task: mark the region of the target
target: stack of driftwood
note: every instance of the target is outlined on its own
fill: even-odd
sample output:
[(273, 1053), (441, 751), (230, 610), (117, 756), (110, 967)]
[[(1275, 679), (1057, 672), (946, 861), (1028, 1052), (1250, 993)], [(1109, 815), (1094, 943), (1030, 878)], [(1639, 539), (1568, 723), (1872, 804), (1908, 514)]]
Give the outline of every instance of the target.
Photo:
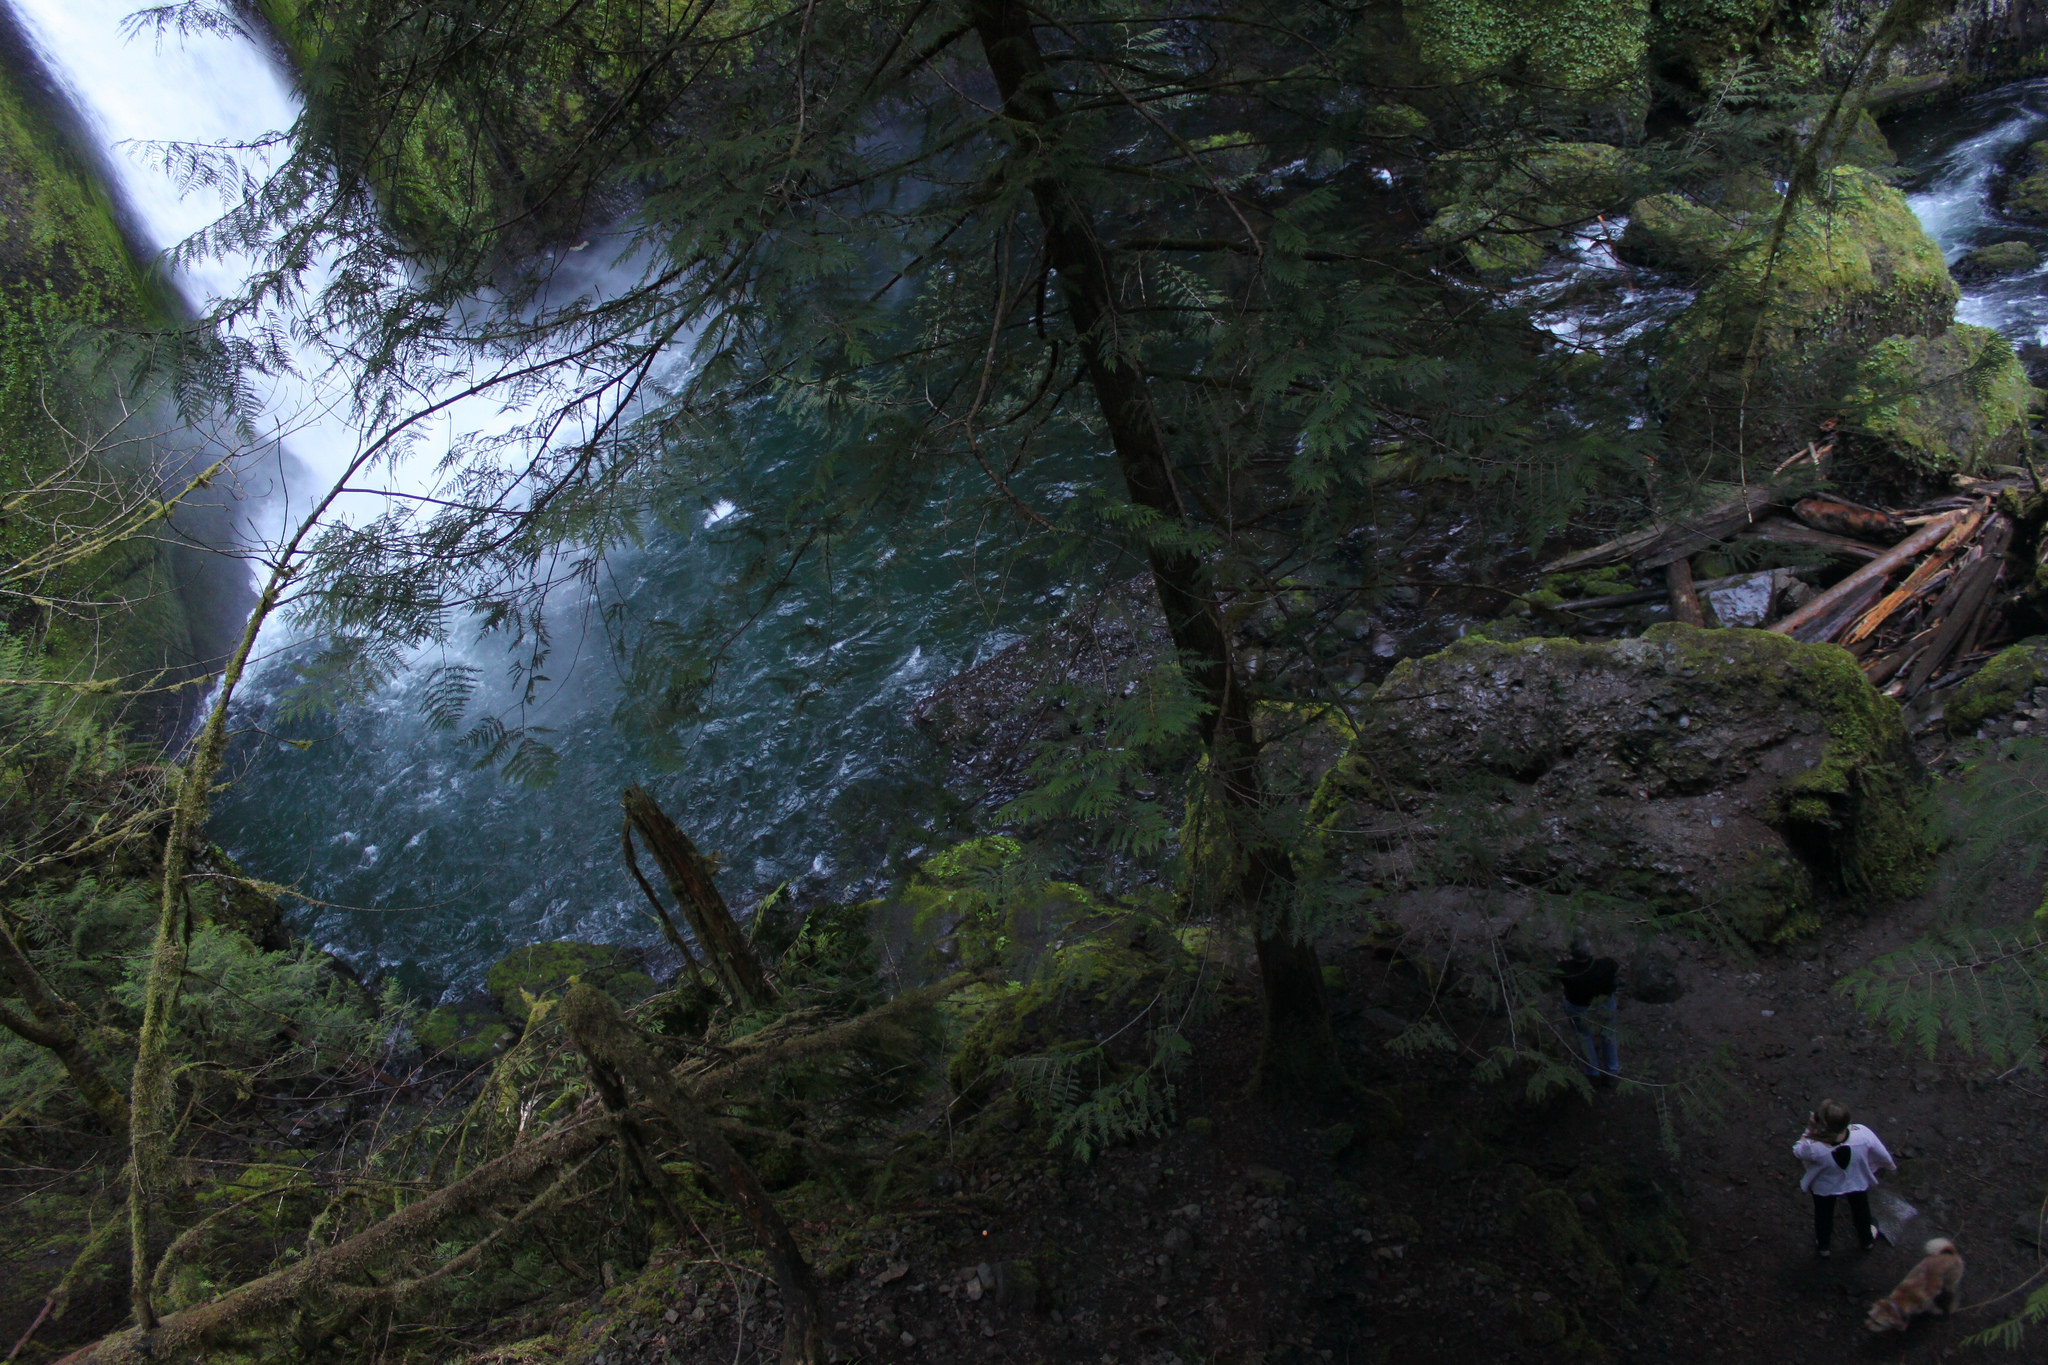
[[(2016, 529), (2003, 494), (2036, 492), (2028, 475), (2003, 480), (1960, 479), (1958, 492), (1910, 509), (1879, 509), (1825, 493), (1795, 495), (1779, 484), (1749, 488), (1683, 520), (1659, 524), (1547, 564), (1546, 574), (1626, 562), (1639, 573), (1664, 570), (1665, 588), (1565, 603), (1557, 611), (1597, 611), (1665, 598), (1674, 619), (1697, 625), (1709, 624), (1704, 598), (1738, 604), (1740, 618), (1716, 623), (1760, 626), (1808, 642), (1837, 642), (1856, 656), (1873, 684), (1904, 701), (1966, 674), (2007, 635), (2003, 586)], [(1746, 538), (1802, 546), (1857, 566), (1822, 591), (1783, 569), (1695, 583), (1690, 558), (1707, 548)], [(1806, 460), (1824, 470), (1830, 446), (1810, 446), (1776, 472)]]

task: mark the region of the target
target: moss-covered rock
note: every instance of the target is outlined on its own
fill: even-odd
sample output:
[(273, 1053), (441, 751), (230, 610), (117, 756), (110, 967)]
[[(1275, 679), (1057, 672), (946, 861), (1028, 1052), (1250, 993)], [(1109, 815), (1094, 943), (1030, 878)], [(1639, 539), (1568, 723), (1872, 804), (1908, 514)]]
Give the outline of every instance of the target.
[(1630, 209), (1629, 221), (1616, 248), (1616, 255), (1629, 264), (1669, 271), (1694, 280), (1705, 277), (1721, 267), (1738, 247), (1748, 229), (1748, 216), (1697, 204), (1681, 195), (1666, 193), (1639, 199)]
[(1944, 706), (1943, 724), (1951, 735), (1964, 736), (1972, 734), (1986, 721), (2003, 715), (2034, 689), (2048, 683), (2048, 636), (2036, 636), (2004, 649), (1975, 673), (1948, 691)]
[(1348, 849), (1350, 871), (1385, 890), (1458, 883), (1498, 886), (1501, 879), (1554, 891), (1582, 890), (1635, 902), (1653, 914), (1706, 914), (1759, 943), (1798, 936), (1830, 896), (1888, 900), (1916, 891), (1932, 857), (1932, 841), (1898, 707), (1870, 687), (1847, 652), (1766, 632), (1662, 625), (1636, 639), (1602, 644), (1543, 638), (1513, 643), (1468, 639), (1437, 655), (1398, 664), (1371, 704), (1353, 752), (1330, 776), (1316, 808), (1340, 847), (1344, 830), (1373, 830), (1375, 843)]
[(2048, 141), (2038, 141), (2027, 145), (2018, 153), (2008, 173), (1999, 186), (1999, 200), (2005, 212), (2024, 221), (2048, 223)]
[(1952, 274), (1959, 280), (1979, 280), (2029, 272), (2038, 268), (2041, 262), (2040, 252), (2026, 241), (2010, 240), (1992, 244), (1969, 251), (1952, 266)]
[[(1669, 406), (1705, 440), (1740, 426), (1748, 443), (1803, 439), (1820, 417), (1840, 412), (1868, 350), (1887, 337), (1934, 337), (1949, 328), (1959, 292), (1937, 244), (1927, 235), (1900, 192), (1861, 167), (1838, 167), (1821, 175), (1813, 193), (1799, 201), (1766, 282), (1770, 232), (1777, 210), (1756, 213), (1755, 224), (1691, 305), (1666, 331), (1655, 385)], [(1757, 348), (1754, 372), (1743, 378), (1753, 339)]]
[(1562, 232), (1624, 204), (1630, 191), (1631, 165), (1620, 148), (1598, 143), (1546, 143), (1479, 153), (1461, 153), (1440, 157), (1431, 169), (1430, 190), (1436, 213), (1428, 231), (1433, 241), (1458, 244), (1472, 268), (1483, 273), (1507, 273), (1532, 267)]
[(513, 951), (488, 970), (486, 990), (509, 1018), (523, 1025), (538, 999), (559, 993), (573, 980), (582, 980), (606, 992), (623, 1005), (632, 1006), (652, 993), (656, 984), (643, 970), (639, 953), (633, 949), (571, 941), (559, 941), (526, 946)]
[(1967, 472), (2014, 457), (2024, 444), (2028, 416), (2041, 400), (2008, 340), (1994, 329), (1958, 324), (1936, 337), (1889, 337), (1870, 351), (1859, 368), (1857, 385), (1848, 396), (1847, 408), (1859, 434), (1877, 443), (1887, 454), (1927, 474)]

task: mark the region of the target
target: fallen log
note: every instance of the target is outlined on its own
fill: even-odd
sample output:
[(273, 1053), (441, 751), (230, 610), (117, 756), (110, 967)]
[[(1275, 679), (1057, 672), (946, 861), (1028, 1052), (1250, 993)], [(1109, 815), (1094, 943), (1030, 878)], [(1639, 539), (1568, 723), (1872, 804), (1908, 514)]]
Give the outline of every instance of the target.
[(1854, 587), (1854, 591), (1836, 601), (1831, 609), (1791, 633), (1795, 639), (1808, 643), (1832, 641), (1868, 610), (1883, 591), (1883, 578), (1875, 576)]
[(1904, 529), (1898, 519), (1890, 513), (1832, 495), (1812, 495), (1792, 505), (1793, 515), (1806, 525), (1817, 530), (1851, 538), (1889, 541), (1896, 540)]
[(1841, 602), (1862, 590), (1864, 586), (1874, 580), (1880, 583), (1895, 569), (1942, 539), (1959, 517), (1960, 513), (1947, 513), (1923, 526), (1900, 543), (1855, 571), (1835, 586), (1820, 594), (1786, 617), (1767, 628), (1778, 633), (1792, 635), (1801, 628), (1831, 613)]
[(1866, 560), (1875, 558), (1884, 552), (1883, 546), (1817, 529), (1783, 517), (1772, 517), (1759, 521), (1738, 535), (1737, 539), (1760, 539), (1773, 543), (1799, 545), (1824, 550), (1832, 554)]
[(1766, 486), (1753, 487), (1681, 521), (1661, 523), (1545, 564), (1541, 571), (1546, 574), (1569, 571), (1627, 560), (1643, 570), (1662, 567), (1727, 537), (1777, 500), (1781, 490)]

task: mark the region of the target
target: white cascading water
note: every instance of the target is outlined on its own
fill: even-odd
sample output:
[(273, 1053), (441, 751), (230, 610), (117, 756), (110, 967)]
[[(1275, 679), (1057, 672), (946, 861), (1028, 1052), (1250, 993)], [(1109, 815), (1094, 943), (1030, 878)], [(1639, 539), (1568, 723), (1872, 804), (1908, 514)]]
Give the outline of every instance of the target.
[[(1953, 264), (1970, 249), (2006, 240), (2025, 240), (2038, 247), (2048, 244), (2048, 230), (2004, 217), (1993, 203), (1996, 180), (2022, 145), (2048, 136), (2048, 80), (2009, 85), (1980, 96), (1913, 129), (1901, 150), (1906, 162), (1924, 167), (1907, 197), (1913, 212)], [(2017, 345), (2048, 345), (2048, 260), (2039, 270), (1964, 284), (1957, 312), (1958, 321), (1998, 329)]]

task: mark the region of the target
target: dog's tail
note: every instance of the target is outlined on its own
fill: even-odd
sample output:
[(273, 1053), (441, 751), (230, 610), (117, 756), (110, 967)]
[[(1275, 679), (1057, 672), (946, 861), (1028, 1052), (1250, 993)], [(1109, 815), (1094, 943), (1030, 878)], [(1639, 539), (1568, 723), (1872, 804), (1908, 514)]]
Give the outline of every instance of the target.
[(1926, 1255), (1956, 1255), (1960, 1253), (1952, 1240), (1944, 1237), (1937, 1237), (1926, 1242), (1923, 1249)]

